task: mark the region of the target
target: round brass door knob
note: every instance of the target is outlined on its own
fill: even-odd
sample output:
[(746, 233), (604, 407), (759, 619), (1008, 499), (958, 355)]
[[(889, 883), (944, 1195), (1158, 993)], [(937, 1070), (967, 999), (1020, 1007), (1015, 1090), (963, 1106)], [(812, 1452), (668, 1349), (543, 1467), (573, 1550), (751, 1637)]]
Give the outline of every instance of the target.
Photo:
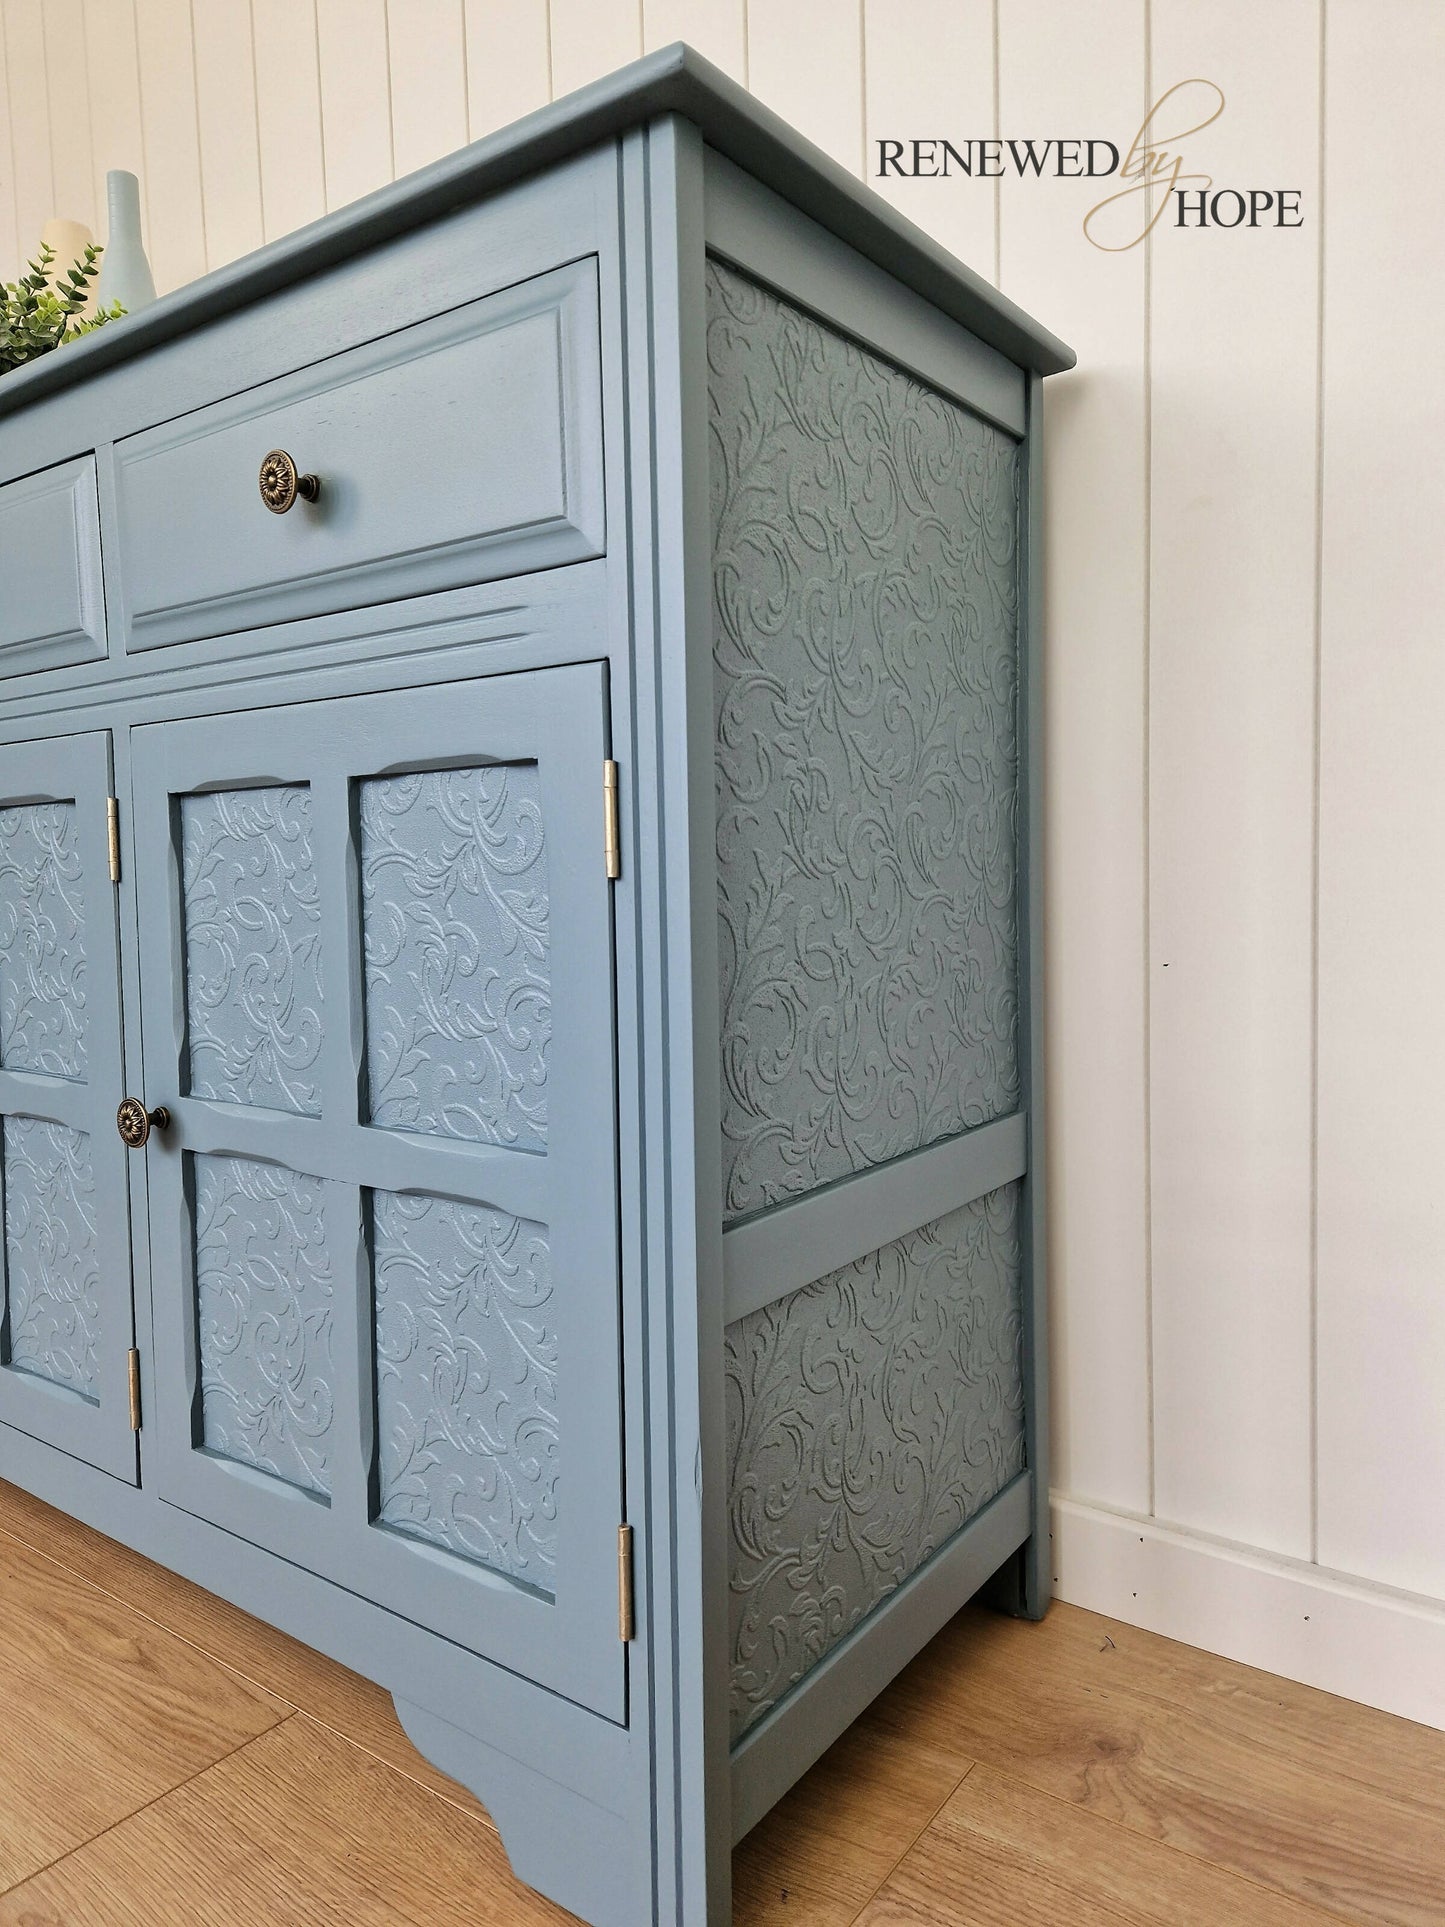
[(116, 1118), (118, 1133), (129, 1149), (144, 1148), (153, 1130), (165, 1131), (170, 1123), (170, 1112), (164, 1105), (148, 1111), (140, 1100), (127, 1096), (118, 1107)]
[(292, 457), (285, 450), (275, 449), (264, 455), (259, 472), (259, 488), (263, 503), (272, 513), (283, 514), (291, 509), (298, 497), (309, 502), (316, 502), (320, 491), (320, 477), (311, 473), (299, 473)]

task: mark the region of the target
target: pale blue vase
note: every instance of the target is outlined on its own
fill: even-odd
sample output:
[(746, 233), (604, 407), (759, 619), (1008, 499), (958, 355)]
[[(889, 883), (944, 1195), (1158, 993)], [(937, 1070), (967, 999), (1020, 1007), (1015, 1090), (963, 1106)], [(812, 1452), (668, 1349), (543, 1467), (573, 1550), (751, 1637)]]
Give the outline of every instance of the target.
[(97, 302), (104, 307), (118, 301), (127, 313), (132, 313), (156, 301), (156, 285), (142, 244), (140, 213), (139, 183), (136, 174), (122, 170), (110, 170), (107, 175), (109, 229), (101, 263)]

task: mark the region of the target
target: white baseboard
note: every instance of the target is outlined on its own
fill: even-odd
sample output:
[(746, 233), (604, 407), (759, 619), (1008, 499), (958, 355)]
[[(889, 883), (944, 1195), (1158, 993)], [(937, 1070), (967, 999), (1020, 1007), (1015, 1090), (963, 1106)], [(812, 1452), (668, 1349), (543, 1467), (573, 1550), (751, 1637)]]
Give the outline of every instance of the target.
[(1381, 1588), (1298, 1561), (1279, 1558), (1055, 1495), (1052, 1502), (1053, 1564), (1056, 1597), (1220, 1655), (1445, 1730), (1445, 1605)]

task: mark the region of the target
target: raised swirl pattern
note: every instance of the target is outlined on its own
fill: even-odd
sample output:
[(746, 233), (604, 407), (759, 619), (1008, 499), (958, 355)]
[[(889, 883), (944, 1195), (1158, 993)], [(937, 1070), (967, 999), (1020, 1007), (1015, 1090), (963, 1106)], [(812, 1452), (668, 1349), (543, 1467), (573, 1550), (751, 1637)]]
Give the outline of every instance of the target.
[(559, 1343), (548, 1313), (553, 1291), (547, 1229), (536, 1222), (455, 1201), (378, 1192), (372, 1198), (381, 1522), (528, 1583), (550, 1596), (555, 1588), (559, 1427), (556, 1388)]
[(1018, 1184), (1012, 1184), (729, 1326), (725, 1345), (730, 1541), (731, 1724), (734, 1738), (741, 1734), (1024, 1467)]
[(97, 1225), (90, 1137), (59, 1124), (22, 1116), (6, 1116), (3, 1122), (4, 1200), (8, 1310), (8, 1363), (96, 1401), (100, 1330)]
[(1015, 443), (997, 429), (715, 261), (708, 272), (725, 1209), (734, 1217), (1014, 1110), (1018, 1101), (1016, 872), (1018, 465)]
[(547, 857), (535, 764), (508, 764), (369, 780), (359, 787), (365, 940), (367, 1059), (372, 1121), (382, 1126), (542, 1150), (547, 1140), (546, 1077), (551, 1030)]
[(329, 1496), (333, 1422), (332, 1319), (333, 1279), (326, 1239), (324, 1180), (239, 1157), (201, 1155), (193, 1159), (195, 1260), (204, 1446), (218, 1454), (252, 1465), (313, 1494)]
[(55, 802), (0, 809), (0, 1066), (81, 1081), (87, 1076), (85, 916), (84, 883), (73, 802)]
[(181, 805), (190, 1091), (197, 1096), (318, 1116), (320, 1108), (316, 1066), (321, 1047), (320, 906), (311, 835), (309, 790), (303, 786), (270, 786), (183, 797)]

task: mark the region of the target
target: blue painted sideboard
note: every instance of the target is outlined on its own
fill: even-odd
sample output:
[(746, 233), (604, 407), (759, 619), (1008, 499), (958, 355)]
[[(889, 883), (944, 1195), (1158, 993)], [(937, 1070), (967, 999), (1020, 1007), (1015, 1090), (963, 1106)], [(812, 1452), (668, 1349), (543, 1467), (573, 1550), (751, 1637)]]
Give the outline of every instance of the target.
[(725, 1922), (731, 1847), (973, 1592), (1035, 1616), (1048, 1602), (1040, 1012), (1040, 390), (1070, 352), (686, 48), (664, 52), (0, 382), (0, 1474), (381, 1682), (419, 1749), (486, 1802), (521, 1877), (597, 1924)]

